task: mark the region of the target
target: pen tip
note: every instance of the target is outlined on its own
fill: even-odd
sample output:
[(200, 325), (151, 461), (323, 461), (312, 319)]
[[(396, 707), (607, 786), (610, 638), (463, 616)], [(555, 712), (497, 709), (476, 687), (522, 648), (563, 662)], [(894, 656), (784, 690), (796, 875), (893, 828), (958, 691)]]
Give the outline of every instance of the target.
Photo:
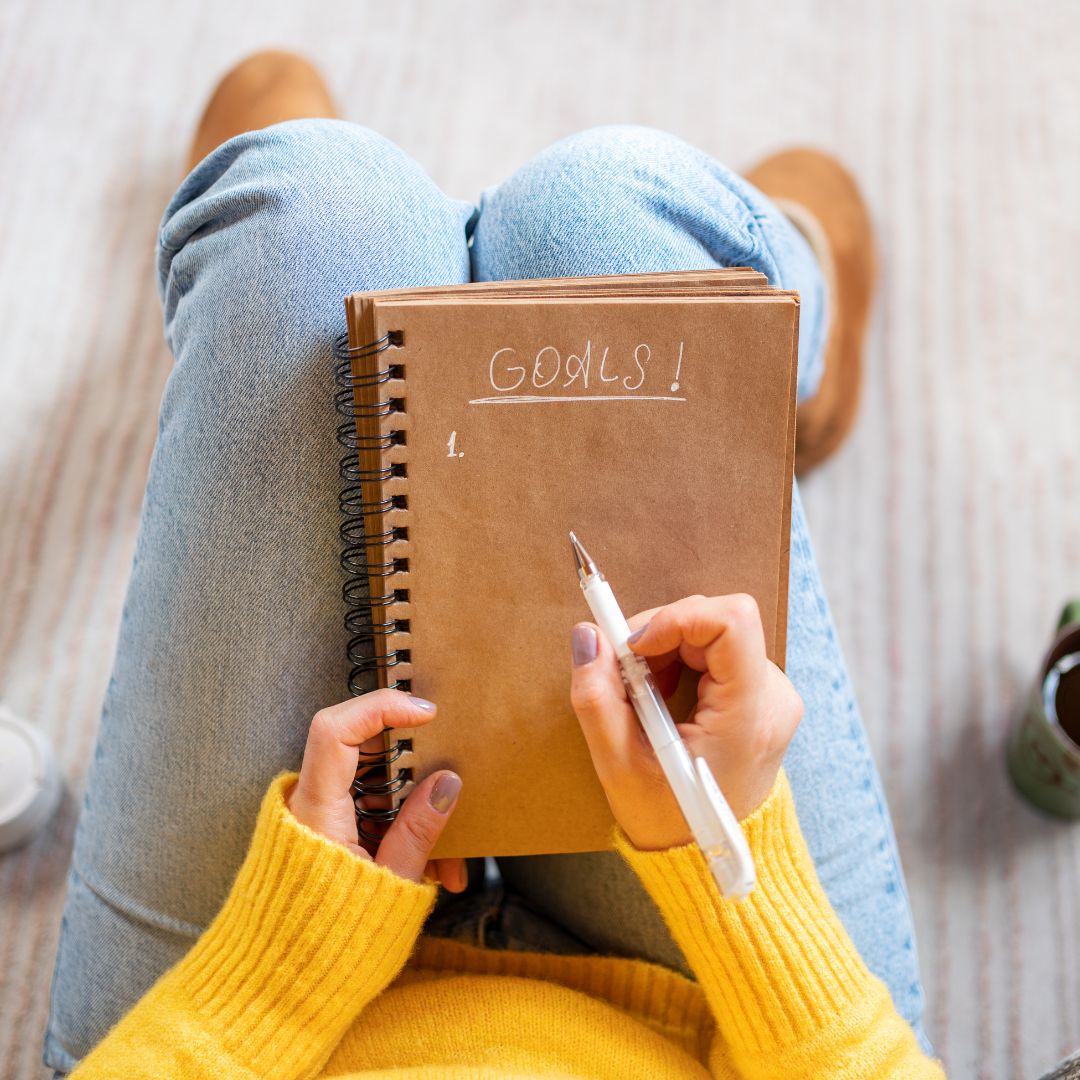
[(570, 531), (569, 535), (579, 577), (583, 579), (598, 572), (593, 561), (573, 531)]

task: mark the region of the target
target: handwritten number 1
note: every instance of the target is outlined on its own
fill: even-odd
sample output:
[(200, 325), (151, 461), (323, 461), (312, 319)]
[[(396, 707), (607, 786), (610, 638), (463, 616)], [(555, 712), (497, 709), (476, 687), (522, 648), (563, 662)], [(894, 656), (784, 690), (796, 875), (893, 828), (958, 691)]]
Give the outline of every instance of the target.
[(456, 451), (456, 430), (451, 432), (447, 445), (448, 449), (448, 457), (453, 458), (458, 458), (463, 457), (464, 451)]

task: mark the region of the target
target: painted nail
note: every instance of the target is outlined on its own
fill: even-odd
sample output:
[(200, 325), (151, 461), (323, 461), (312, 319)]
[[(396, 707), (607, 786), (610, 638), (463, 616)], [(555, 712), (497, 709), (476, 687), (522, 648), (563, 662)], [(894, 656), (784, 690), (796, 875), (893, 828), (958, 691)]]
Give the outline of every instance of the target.
[(578, 625), (573, 628), (571, 637), (572, 659), (574, 667), (581, 666), (589, 663), (596, 659), (598, 648), (597, 634), (594, 627), (586, 625)]
[(644, 635), (650, 624), (651, 623), (647, 623), (640, 627), (630, 635), (628, 636), (627, 641), (629, 643), (633, 643), (640, 639)]
[(427, 699), (414, 695), (410, 695), (410, 699), (413, 704), (424, 711), (430, 712), (434, 712), (436, 708), (435, 703)]
[(429, 795), (429, 802), (432, 807), (441, 814), (446, 814), (456, 801), (462, 785), (461, 779), (457, 774), (450, 772), (445, 772), (438, 778)]

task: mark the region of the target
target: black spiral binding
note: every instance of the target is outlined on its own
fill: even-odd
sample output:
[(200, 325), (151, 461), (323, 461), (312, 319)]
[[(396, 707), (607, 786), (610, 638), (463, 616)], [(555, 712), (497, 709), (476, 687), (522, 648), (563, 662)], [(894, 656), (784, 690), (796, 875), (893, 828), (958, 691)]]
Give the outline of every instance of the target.
[[(346, 450), (339, 462), (342, 555), (341, 564), (347, 576), (343, 589), (350, 693), (356, 697), (378, 687), (379, 673), (410, 662), (408, 649), (379, 650), (377, 639), (409, 631), (409, 620), (392, 617), (377, 618), (386, 608), (409, 599), (408, 589), (397, 589), (373, 597), (369, 585), (374, 578), (389, 578), (408, 570), (408, 558), (388, 558), (382, 550), (408, 537), (407, 526), (389, 526), (367, 536), (364, 518), (409, 508), (406, 494), (366, 501), (362, 485), (408, 475), (405, 463), (389, 464), (374, 470), (361, 468), (359, 452), (382, 452), (405, 442), (405, 433), (395, 430), (362, 436), (357, 429), (357, 419), (382, 419), (403, 412), (403, 400), (389, 397), (360, 402), (356, 390), (375, 388), (405, 375), (403, 365), (389, 364), (370, 372), (355, 373), (354, 363), (401, 346), (402, 334), (391, 331), (372, 343), (351, 347), (345, 334), (334, 340), (336, 412), (345, 419), (337, 427), (337, 442)], [(389, 768), (413, 747), (410, 739), (398, 739), (384, 750), (360, 753), (361, 759), (352, 787), (360, 837), (376, 845), (400, 808), (369, 805), (371, 796), (379, 803), (401, 792), (412, 779), (412, 769), (402, 767), (391, 777)], [(410, 680), (387, 676), (387, 686), (409, 691)]]

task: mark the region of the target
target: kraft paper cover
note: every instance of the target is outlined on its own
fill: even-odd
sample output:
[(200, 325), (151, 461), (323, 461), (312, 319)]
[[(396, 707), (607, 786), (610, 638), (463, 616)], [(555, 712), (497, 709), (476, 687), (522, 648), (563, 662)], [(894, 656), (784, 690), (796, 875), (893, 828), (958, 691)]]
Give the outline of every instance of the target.
[(405, 525), (408, 537), (386, 550), (407, 563), (391, 578), (372, 578), (373, 592), (403, 591), (387, 615), (408, 619), (408, 633), (392, 635), (379, 647), (409, 651), (409, 662), (388, 672), (439, 705), (436, 720), (407, 734), (413, 746), (394, 766), (413, 770), (414, 779), (450, 767), (463, 777), (461, 797), (435, 856), (509, 855), (606, 849), (612, 820), (568, 698), (570, 628), (590, 616), (578, 585), (567, 536), (572, 528), (597, 560), (627, 615), (691, 594), (751, 593), (759, 603), (771, 659), (784, 664), (798, 324), (798, 297), (768, 288), (753, 271), (714, 272), (558, 283), (528, 283), (359, 295), (348, 300), (353, 345), (399, 331), (401, 346), (360, 362), (370, 370), (396, 364), (402, 377), (362, 393), (399, 400), (401, 412), (367, 424), (381, 430), (403, 429), (406, 442), (360, 462), (367, 467), (403, 464), (403, 473), (365, 491), (365, 498), (403, 496), (405, 505), (367, 523), (370, 530)]

